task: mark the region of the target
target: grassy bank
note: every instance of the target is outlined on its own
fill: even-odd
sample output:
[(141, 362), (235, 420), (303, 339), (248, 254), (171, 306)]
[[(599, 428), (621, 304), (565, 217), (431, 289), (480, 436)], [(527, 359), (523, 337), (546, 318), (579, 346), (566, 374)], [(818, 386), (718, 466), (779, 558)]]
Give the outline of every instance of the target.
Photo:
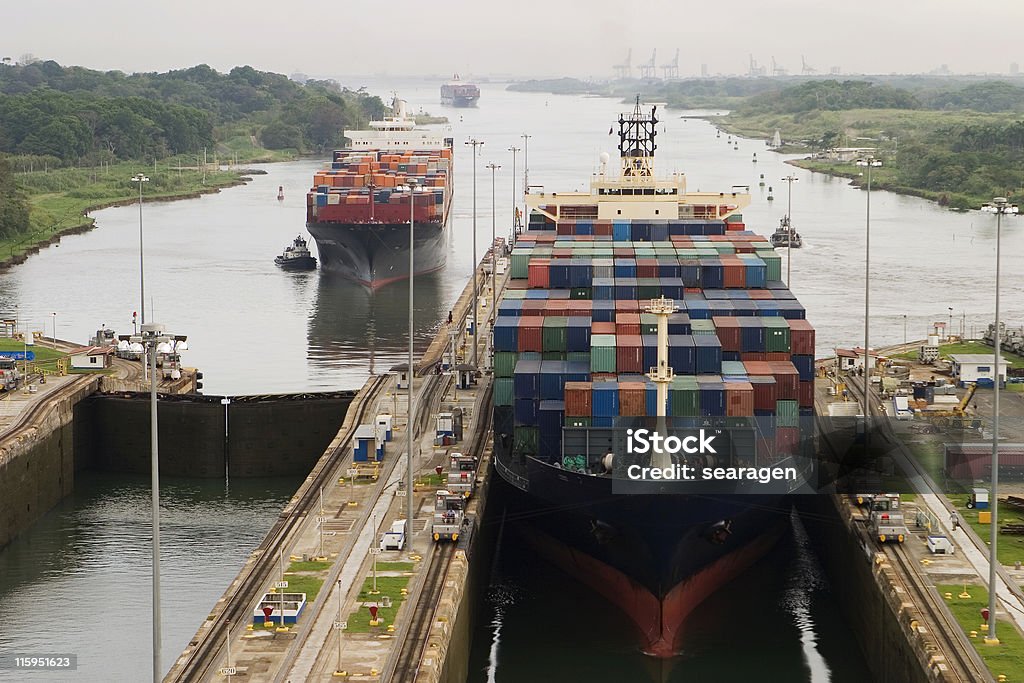
[[(973, 354), (994, 355), (993, 347), (979, 341), (967, 341), (958, 343), (940, 344), (939, 349), (939, 357), (946, 359), (951, 355), (966, 354)], [(1011, 367), (1019, 367), (1024, 364), (1024, 357), (1008, 351), (1001, 351), (1000, 358)], [(911, 351), (893, 355), (894, 358), (917, 360), (918, 351)]]
[(968, 635), (973, 630), (979, 635), (971, 640), (993, 676), (1005, 675), (1008, 681), (1017, 681), (1024, 680), (1024, 640), (1011, 622), (1000, 619), (997, 626), (997, 634), (1000, 641), (1000, 645), (985, 645), (983, 639), (988, 632), (981, 628), (983, 623), (980, 614), (981, 607), (988, 607), (988, 591), (981, 586), (967, 585), (968, 598), (958, 597), (964, 589), (964, 585), (935, 585), (941, 595), (951, 594), (951, 598), (946, 599), (947, 604), (957, 621)]
[(0, 241), (0, 260), (19, 262), (25, 254), (35, 251), (38, 246), (53, 241), (58, 235), (82, 231), (92, 227), (93, 221), (86, 213), (101, 208), (138, 201), (138, 185), (130, 180), (136, 173), (143, 172), (150, 179), (143, 187), (144, 201), (166, 200), (196, 196), (241, 183), (241, 172), (208, 169), (205, 175), (192, 159), (192, 167), (178, 166), (178, 160), (161, 161), (155, 166), (128, 162), (89, 168), (67, 168), (16, 174), (17, 183), (28, 197), (30, 204), (30, 232)]

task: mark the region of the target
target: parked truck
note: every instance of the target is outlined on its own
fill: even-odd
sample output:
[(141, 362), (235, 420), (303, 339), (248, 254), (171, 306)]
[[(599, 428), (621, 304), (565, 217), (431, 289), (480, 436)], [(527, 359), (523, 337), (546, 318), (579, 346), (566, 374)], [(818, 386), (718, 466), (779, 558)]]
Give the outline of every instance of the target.
[(904, 517), (900, 507), (899, 494), (881, 494), (873, 497), (870, 504), (870, 522), (873, 535), (878, 539), (880, 543), (893, 542), (903, 543), (909, 536), (909, 531), (905, 524)]
[(449, 470), (446, 487), (448, 491), (460, 494), (467, 498), (471, 497), (475, 489), (476, 479), (477, 459), (473, 456), (456, 453), (451, 454), (449, 460)]
[(382, 535), (379, 546), (382, 551), (391, 550), (395, 550), (400, 551), (404, 549), (405, 543), (405, 537), (406, 519), (402, 519), (392, 522), (390, 529)]

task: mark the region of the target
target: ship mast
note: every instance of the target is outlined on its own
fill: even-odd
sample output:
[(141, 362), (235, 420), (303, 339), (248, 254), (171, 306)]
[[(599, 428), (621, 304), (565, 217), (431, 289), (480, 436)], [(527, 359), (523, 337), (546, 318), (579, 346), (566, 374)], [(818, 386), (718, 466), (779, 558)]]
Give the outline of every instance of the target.
[(652, 107), (650, 118), (645, 117), (641, 109), (638, 94), (634, 111), (628, 119), (621, 114), (618, 122), (620, 127), (619, 136), (620, 140), (618, 148), (620, 152), (621, 168), (621, 176), (623, 180), (629, 179), (635, 183), (639, 179), (654, 181), (653, 158), (657, 146), (655, 142), (657, 120), (656, 115), (656, 105)]
[[(667, 436), (666, 423), (666, 410), (668, 398), (668, 388), (674, 376), (673, 369), (669, 364), (668, 351), (668, 319), (670, 315), (676, 312), (677, 308), (674, 301), (663, 297), (651, 301), (645, 308), (646, 312), (656, 315), (658, 320), (658, 366), (649, 369), (647, 376), (656, 385), (657, 393), (657, 416), (656, 431), (663, 436)], [(652, 465), (656, 467), (665, 467), (670, 465), (670, 459), (667, 453), (655, 453), (652, 457)]]

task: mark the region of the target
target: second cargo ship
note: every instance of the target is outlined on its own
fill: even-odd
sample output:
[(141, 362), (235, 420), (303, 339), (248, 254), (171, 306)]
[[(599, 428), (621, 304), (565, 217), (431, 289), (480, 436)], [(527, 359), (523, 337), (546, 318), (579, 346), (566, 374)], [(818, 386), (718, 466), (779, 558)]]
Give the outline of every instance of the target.
[(307, 228), (316, 242), (322, 268), (372, 288), (409, 277), (410, 220), (413, 220), (413, 274), (436, 271), (445, 265), (447, 224), (452, 195), (452, 162), (453, 140), (442, 131), (419, 129), (406, 113), (406, 103), (396, 97), (392, 104), (392, 114), (379, 121), (370, 121), (368, 130), (345, 130), (344, 135), (352, 142), (349, 148), (334, 151), (330, 167), (315, 174), (312, 188), (307, 195)]
[[(645, 653), (666, 659), (686, 650), (688, 618), (702, 601), (744, 572), (786, 532), (791, 493), (814, 491), (814, 457), (805, 422), (813, 417), (814, 335), (803, 308), (781, 281), (781, 259), (764, 237), (745, 229), (739, 211), (750, 202), (747, 193), (688, 192), (681, 173), (662, 180), (653, 175), (657, 116), (642, 112), (638, 101), (633, 113), (619, 118), (620, 168), (610, 170), (606, 154), (588, 192), (530, 192), (526, 197), (531, 213), (527, 230), (517, 237), (494, 328), (494, 463), (502, 479), (512, 486), (509, 518), (520, 520), (530, 543), (569, 574), (619, 607), (638, 628)], [(675, 439), (676, 452), (651, 452), (638, 439), (642, 429)], [(675, 481), (645, 473), (675, 473)]]

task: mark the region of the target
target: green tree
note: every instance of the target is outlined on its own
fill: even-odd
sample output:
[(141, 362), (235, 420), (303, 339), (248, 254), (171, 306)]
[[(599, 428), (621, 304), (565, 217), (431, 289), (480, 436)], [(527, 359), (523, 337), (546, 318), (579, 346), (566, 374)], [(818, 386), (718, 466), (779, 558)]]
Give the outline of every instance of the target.
[(8, 238), (21, 233), (27, 232), (29, 228), (29, 205), (21, 191), (17, 188), (12, 170), (6, 158), (0, 154), (0, 237)]

